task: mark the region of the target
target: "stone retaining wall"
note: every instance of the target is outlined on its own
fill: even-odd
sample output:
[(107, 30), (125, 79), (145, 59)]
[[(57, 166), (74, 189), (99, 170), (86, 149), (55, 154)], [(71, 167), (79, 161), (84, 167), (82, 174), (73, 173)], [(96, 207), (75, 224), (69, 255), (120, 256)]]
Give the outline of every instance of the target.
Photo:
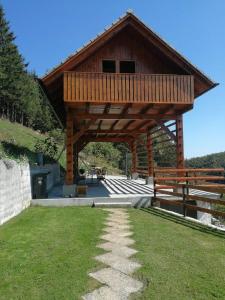
[(30, 170), (28, 163), (20, 164), (14, 161), (10, 160), (5, 160), (0, 160), (0, 225), (13, 217), (17, 215), (26, 208), (30, 206), (31, 198)]

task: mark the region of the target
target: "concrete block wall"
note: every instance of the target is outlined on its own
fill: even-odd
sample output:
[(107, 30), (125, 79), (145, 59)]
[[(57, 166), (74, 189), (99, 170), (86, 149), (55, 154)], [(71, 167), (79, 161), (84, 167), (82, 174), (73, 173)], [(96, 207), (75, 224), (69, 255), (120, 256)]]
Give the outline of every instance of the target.
[(31, 198), (30, 170), (29, 163), (20, 164), (14, 161), (10, 160), (0, 160), (0, 225), (17, 215), (26, 208), (30, 206)]

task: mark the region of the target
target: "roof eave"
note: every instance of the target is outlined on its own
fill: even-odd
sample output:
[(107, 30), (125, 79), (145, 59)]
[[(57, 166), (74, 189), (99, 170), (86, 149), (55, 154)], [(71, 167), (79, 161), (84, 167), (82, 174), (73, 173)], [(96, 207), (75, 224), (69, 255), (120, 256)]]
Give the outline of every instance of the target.
[(207, 92), (211, 90), (220, 84), (218, 83), (212, 82), (212, 85), (207, 89), (203, 91), (197, 95), (196, 94), (195, 99), (201, 96)]

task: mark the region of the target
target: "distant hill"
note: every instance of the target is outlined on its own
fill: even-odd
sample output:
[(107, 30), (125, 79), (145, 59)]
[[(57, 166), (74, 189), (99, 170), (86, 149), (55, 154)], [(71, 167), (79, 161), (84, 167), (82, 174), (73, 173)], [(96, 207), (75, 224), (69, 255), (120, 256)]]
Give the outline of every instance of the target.
[(225, 152), (221, 152), (217, 153), (214, 153), (207, 155), (199, 157), (197, 157), (189, 159), (186, 160), (186, 165), (187, 167), (196, 168), (225, 168)]

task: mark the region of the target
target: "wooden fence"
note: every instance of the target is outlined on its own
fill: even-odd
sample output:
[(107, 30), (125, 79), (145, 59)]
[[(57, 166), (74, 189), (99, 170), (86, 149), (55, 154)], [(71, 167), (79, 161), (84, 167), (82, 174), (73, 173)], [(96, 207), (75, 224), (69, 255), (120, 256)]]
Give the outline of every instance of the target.
[[(183, 215), (186, 216), (187, 210), (199, 211), (220, 217), (225, 218), (225, 200), (223, 200), (223, 195), (225, 195), (225, 185), (217, 182), (224, 182), (224, 168), (212, 169), (182, 169), (162, 168), (154, 169), (154, 197), (153, 201), (168, 205), (181, 206), (183, 209)], [(199, 206), (198, 201), (205, 203), (209, 203), (212, 205), (210, 209)], [(166, 199), (160, 195), (172, 196)], [(219, 210), (218, 207), (224, 207), (224, 210)], [(193, 205), (193, 201), (197, 203)]]

